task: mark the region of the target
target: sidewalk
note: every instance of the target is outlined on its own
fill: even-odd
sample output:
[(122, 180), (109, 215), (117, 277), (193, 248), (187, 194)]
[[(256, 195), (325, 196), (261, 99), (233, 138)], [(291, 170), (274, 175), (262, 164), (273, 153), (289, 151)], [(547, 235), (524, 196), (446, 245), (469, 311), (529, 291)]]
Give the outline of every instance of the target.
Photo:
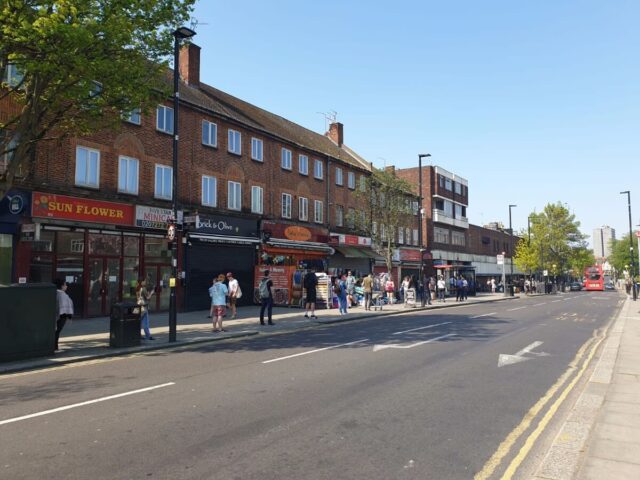
[[(9, 362), (0, 364), (0, 375), (11, 372), (57, 366), (92, 359), (130, 354), (136, 352), (162, 349), (252, 335), (262, 335), (307, 328), (318, 325), (398, 314), (411, 311), (424, 310), (420, 307), (406, 307), (402, 304), (384, 305), (382, 310), (365, 311), (361, 306), (350, 309), (348, 315), (340, 316), (337, 309), (324, 309), (316, 310), (317, 319), (304, 318), (304, 310), (298, 308), (274, 307), (273, 312), (274, 326), (260, 326), (259, 321), (259, 306), (242, 307), (238, 308), (238, 319), (230, 320), (228, 316), (223, 323), (226, 332), (212, 333), (212, 319), (207, 318), (209, 311), (197, 311), (177, 314), (177, 342), (169, 343), (168, 313), (150, 314), (152, 341), (143, 340), (140, 346), (123, 348), (109, 348), (109, 339), (110, 319), (106, 317), (74, 320), (66, 325), (62, 332), (59, 342), (60, 350), (52, 356)], [(505, 297), (501, 294), (477, 294), (461, 304), (470, 304), (515, 299), (519, 297)], [(449, 297), (445, 303), (435, 301), (432, 306), (426, 306), (425, 311), (462, 305)]]
[(618, 316), (608, 332), (601, 355), (589, 381), (573, 407), (569, 416), (534, 476), (534, 480), (623, 480), (640, 478), (640, 303), (627, 298)]

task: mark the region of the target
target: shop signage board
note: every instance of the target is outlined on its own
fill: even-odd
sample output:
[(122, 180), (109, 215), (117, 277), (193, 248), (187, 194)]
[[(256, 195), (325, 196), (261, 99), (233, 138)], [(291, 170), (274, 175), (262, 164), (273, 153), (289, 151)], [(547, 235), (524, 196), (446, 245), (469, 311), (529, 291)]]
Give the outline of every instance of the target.
[(167, 230), (170, 223), (173, 217), (173, 213), (172, 209), (158, 207), (142, 206), (135, 206), (135, 226), (143, 228), (162, 230)]
[(405, 261), (420, 262), (421, 258), (420, 251), (416, 249), (417, 250), (411, 249), (405, 249), (401, 248), (400, 251), (400, 259), (401, 261)]
[(335, 245), (354, 246), (371, 247), (372, 242), (370, 237), (365, 237), (354, 235), (343, 234), (339, 234), (331, 233), (331, 243)]
[(498, 265), (504, 265), (504, 254), (499, 254), (496, 256), (497, 264)]
[(26, 224), (21, 224), (21, 234), (20, 239), (23, 241), (34, 241), (36, 238), (37, 224), (33, 223)]
[(134, 223), (135, 210), (133, 205), (124, 204), (60, 195), (37, 192), (32, 193), (32, 217), (39, 217), (93, 223), (99, 223), (130, 226)]
[(297, 226), (266, 221), (262, 222), (262, 232), (270, 232), (272, 239), (286, 239), (296, 241), (304, 241), (320, 243), (329, 243), (330, 238), (326, 229)]
[(198, 214), (195, 219), (195, 232), (207, 234), (228, 236), (245, 237), (258, 238), (257, 225), (256, 220), (245, 219), (232, 217), (208, 215)]

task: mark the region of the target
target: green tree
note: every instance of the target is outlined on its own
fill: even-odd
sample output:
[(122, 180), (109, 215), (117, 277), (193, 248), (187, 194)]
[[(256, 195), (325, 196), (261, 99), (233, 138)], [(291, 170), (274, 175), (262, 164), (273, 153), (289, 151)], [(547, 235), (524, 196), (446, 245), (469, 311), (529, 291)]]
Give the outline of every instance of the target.
[[(608, 259), (610, 264), (619, 272), (621, 272), (628, 268), (632, 263), (632, 254), (630, 247), (629, 234), (627, 234), (620, 239), (614, 239), (610, 241), (611, 250), (611, 254)], [(638, 260), (636, 256), (638, 253), (638, 243), (634, 237), (633, 242), (633, 261), (636, 266), (636, 274), (638, 270), (637, 266)]]
[[(542, 212), (530, 214), (531, 228), (531, 244), (516, 252), (514, 260), (518, 265), (523, 264), (529, 265), (534, 264), (534, 268), (540, 272), (544, 270), (553, 271), (557, 274), (571, 273), (575, 276), (580, 276), (575, 272), (581, 272), (585, 266), (595, 263), (592, 253), (588, 250), (586, 240), (587, 236), (580, 231), (580, 222), (575, 219), (575, 215), (570, 213), (566, 206), (559, 202), (554, 204), (547, 204)], [(528, 243), (528, 239), (523, 241)]]
[(416, 212), (413, 208), (413, 202), (416, 198), (416, 194), (412, 192), (412, 186), (406, 181), (395, 176), (395, 173), (374, 167), (372, 173), (355, 193), (361, 208), (350, 221), (359, 231), (372, 238), (372, 242), (377, 250), (385, 259), (387, 270), (391, 272), (393, 265), (393, 252), (397, 245), (396, 240), (399, 228), (411, 228), (415, 225), (414, 221)]
[(528, 273), (534, 271), (538, 268), (539, 256), (536, 250), (528, 240), (527, 238), (521, 238), (516, 246), (514, 256), (514, 264), (522, 271)]
[(122, 115), (139, 108), (145, 111), (160, 98), (166, 98), (167, 91), (162, 81), (172, 49), (172, 29), (189, 19), (195, 0), (3, 0), (0, 4), (0, 101), (4, 112), (0, 119), (0, 154), (9, 160), (6, 169), (0, 173), (0, 199), (4, 196), (17, 174), (24, 176), (29, 174), (39, 142), (90, 133), (100, 129), (118, 126)]

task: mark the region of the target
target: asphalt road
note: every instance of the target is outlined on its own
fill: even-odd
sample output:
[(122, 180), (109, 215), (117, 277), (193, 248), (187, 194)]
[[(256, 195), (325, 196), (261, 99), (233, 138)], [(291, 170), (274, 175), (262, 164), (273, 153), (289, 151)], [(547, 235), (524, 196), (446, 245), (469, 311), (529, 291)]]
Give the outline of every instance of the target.
[[(474, 477), (534, 405), (565, 371), (583, 345), (617, 313), (621, 299), (616, 292), (594, 293), (578, 292), (363, 320), (283, 334), (207, 344), (179, 351), (162, 351), (68, 366), (64, 368), (0, 377), (0, 478), (12, 480), (42, 478), (77, 479), (386, 479), (466, 479)], [(492, 475), (496, 478), (516, 452), (509, 450)]]

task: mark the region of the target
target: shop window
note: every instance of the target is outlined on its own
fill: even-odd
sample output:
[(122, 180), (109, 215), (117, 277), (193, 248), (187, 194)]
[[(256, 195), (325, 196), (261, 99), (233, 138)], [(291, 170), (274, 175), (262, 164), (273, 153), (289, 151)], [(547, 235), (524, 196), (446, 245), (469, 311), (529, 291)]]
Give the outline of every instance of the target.
[(53, 250), (55, 236), (55, 232), (44, 230), (40, 232), (40, 239), (32, 242), (32, 252), (52, 252)]
[(44, 282), (53, 282), (53, 260), (51, 255), (38, 255), (32, 255), (29, 272), (29, 282), (39, 283)]
[(170, 259), (171, 255), (171, 249), (170, 251), (168, 240), (164, 238), (156, 237), (146, 237), (144, 241), (145, 243), (144, 247), (145, 259), (149, 260), (156, 259)]
[(89, 242), (89, 254), (96, 255), (100, 255), (121, 256), (121, 235), (95, 234), (89, 234), (88, 244)]
[(138, 257), (139, 255), (140, 237), (136, 236), (124, 236), (123, 239), (124, 256), (133, 256)]
[(56, 253), (61, 254), (83, 254), (85, 245), (84, 236), (84, 232), (58, 232), (57, 236)]
[(12, 262), (13, 250), (12, 235), (0, 234), (0, 285), (7, 285), (11, 283), (11, 276)]

